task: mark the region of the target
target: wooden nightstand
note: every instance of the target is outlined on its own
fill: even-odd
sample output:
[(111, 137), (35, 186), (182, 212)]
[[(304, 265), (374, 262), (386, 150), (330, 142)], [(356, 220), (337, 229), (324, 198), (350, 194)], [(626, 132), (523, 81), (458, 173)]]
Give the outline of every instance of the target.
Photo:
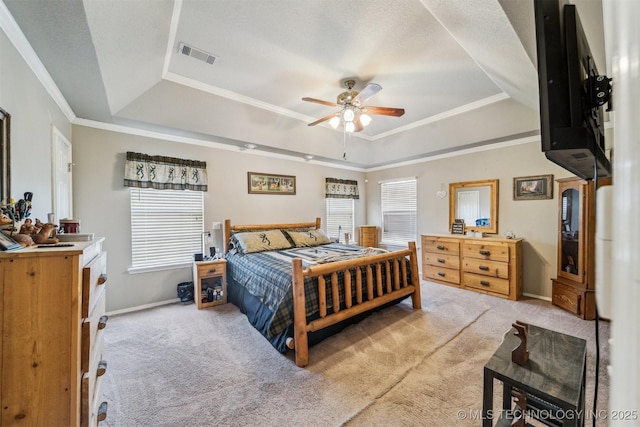
[(212, 306), (227, 303), (226, 259), (215, 259), (217, 260), (201, 261), (194, 262), (193, 267), (194, 299), (198, 309), (206, 308)]
[(377, 227), (374, 225), (361, 225), (360, 228), (359, 245), (365, 247), (377, 247)]

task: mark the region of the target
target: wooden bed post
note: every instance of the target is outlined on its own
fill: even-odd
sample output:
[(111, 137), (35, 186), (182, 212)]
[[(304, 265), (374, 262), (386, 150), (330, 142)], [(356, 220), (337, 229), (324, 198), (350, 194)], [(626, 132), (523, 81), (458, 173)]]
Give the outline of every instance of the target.
[(309, 358), (308, 353), (308, 341), (306, 315), (306, 306), (304, 288), (304, 282), (302, 261), (299, 257), (292, 260), (293, 274), (292, 280), (293, 290), (294, 325), (295, 359), (296, 365), (300, 367), (307, 366)]
[(421, 292), (420, 294), (421, 287), (421, 283), (419, 275), (417, 258), (416, 247), (416, 242), (409, 242), (409, 248), (411, 252), (410, 256), (411, 276), (411, 282), (414, 287), (414, 291), (412, 295), (411, 295), (413, 307), (415, 309), (421, 309)]
[(231, 235), (231, 223), (230, 219), (226, 219), (224, 222), (224, 227), (223, 234), (224, 232), (223, 243), (223, 253), (225, 254), (228, 252), (229, 248), (229, 243)]

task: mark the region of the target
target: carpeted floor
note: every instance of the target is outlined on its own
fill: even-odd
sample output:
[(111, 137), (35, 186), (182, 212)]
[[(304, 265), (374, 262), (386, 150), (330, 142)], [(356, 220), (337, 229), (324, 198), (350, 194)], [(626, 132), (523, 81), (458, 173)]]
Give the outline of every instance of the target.
[[(591, 410), (594, 390), (595, 346), (595, 322), (582, 320), (544, 301), (527, 298), (514, 302), (428, 282), (422, 282), (423, 310), (415, 311), (408, 300), (373, 315), (310, 349), (310, 365), (304, 369), (296, 367), (291, 354), (281, 355), (251, 326), (235, 306), (228, 304), (198, 311), (194, 305), (175, 304), (111, 317), (105, 330), (105, 358), (108, 362), (103, 388), (104, 398), (109, 404), (107, 418), (101, 427), (168, 426), (259, 426), (293, 425), (308, 426), (481, 426), (483, 367), (516, 319), (586, 339), (588, 343), (587, 410)], [(598, 411), (605, 409), (608, 397), (607, 379), (609, 324), (600, 321), (600, 374)], [(496, 381), (496, 411), (502, 388)], [(587, 426), (593, 421), (587, 416)], [(607, 425), (603, 419), (597, 425)]]

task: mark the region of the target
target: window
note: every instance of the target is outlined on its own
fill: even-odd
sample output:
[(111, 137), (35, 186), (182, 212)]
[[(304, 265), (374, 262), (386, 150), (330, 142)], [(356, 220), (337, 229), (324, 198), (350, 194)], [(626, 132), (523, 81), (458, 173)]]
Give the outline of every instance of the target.
[(203, 216), (204, 210), (204, 193), (200, 191), (178, 190), (157, 190), (149, 188), (140, 188), (130, 187), (131, 211), (132, 263), (130, 271), (149, 270), (181, 266), (192, 262), (194, 254), (202, 251), (201, 239), (204, 228)]
[(354, 241), (353, 235), (354, 223), (354, 199), (332, 198), (326, 198), (326, 231), (328, 236), (333, 240), (339, 236), (341, 242), (344, 242), (344, 233), (348, 233), (352, 236), (350, 242)]
[(400, 180), (384, 182), (381, 183), (382, 230), (382, 244), (388, 244), (405, 245), (410, 241), (416, 241), (417, 231), (416, 223), (417, 201), (417, 180), (413, 178)]

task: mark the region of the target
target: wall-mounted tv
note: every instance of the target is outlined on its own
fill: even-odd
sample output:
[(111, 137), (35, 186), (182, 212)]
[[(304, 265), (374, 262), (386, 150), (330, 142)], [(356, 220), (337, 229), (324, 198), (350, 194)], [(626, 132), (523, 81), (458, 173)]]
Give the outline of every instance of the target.
[(610, 79), (599, 75), (574, 4), (567, 4), (565, 0), (534, 0), (540, 103), (540, 113), (542, 150), (548, 159), (584, 179), (594, 179), (597, 164), (597, 177), (611, 176), (611, 164), (604, 151), (605, 145), (602, 105), (608, 101), (611, 93)]

